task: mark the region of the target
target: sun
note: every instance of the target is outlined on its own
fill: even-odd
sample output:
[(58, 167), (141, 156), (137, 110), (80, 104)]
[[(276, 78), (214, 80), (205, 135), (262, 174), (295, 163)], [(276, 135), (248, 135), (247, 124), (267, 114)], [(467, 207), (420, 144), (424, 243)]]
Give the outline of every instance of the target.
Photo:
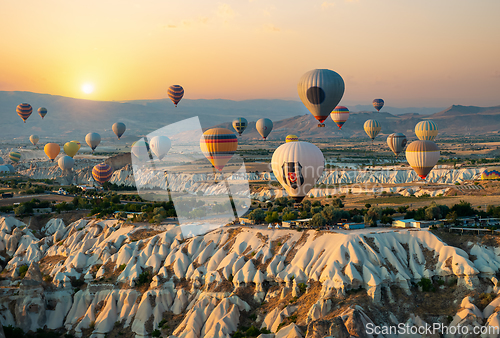
[(83, 84), (81, 88), (84, 93), (87, 94), (91, 94), (94, 90), (94, 85), (90, 83), (86, 83), (84, 84)]

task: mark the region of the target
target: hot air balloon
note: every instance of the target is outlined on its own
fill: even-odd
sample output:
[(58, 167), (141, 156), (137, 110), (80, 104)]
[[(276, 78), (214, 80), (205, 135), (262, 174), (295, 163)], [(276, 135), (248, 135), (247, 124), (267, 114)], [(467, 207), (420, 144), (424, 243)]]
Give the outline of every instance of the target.
[(23, 119), (24, 123), (26, 123), (26, 121), (32, 113), (33, 108), (32, 107), (30, 104), (26, 103), (21, 103), (23, 104), (19, 104), (16, 109), (17, 114)]
[(101, 163), (93, 167), (92, 171), (92, 175), (95, 181), (100, 182), (98, 183), (102, 184), (108, 181), (111, 177), (113, 173), (112, 169), (109, 165), (105, 163)]
[(287, 142), (285, 143), (292, 142), (297, 142), (298, 140), (298, 136), (291, 134), (293, 135), (288, 135), (285, 140)]
[(69, 156), (63, 156), (59, 158), (58, 163), (59, 166), (62, 171), (70, 171), (74, 166), (75, 162), (73, 158)]
[(299, 202), (304, 198), (320, 177), (324, 169), (324, 156), (319, 148), (313, 144), (301, 141), (284, 143), (277, 148), (273, 154), (271, 161), (272, 169), (274, 174), (277, 179), (285, 189), (289, 195)]
[(315, 69), (304, 74), (300, 79), (298, 85), (298, 93), (302, 102), (311, 113), (320, 123), (317, 127), (324, 127), (323, 123), (340, 101), (344, 93), (345, 87), (344, 81), (340, 75), (332, 70), (324, 69)]
[(240, 117), (233, 120), (232, 124), (233, 128), (237, 131), (240, 136), (242, 136), (241, 135), (247, 127), (248, 124), (246, 119), (244, 118)]
[(145, 159), (149, 159), (149, 153), (148, 153), (150, 149), (148, 142), (147, 142), (143, 139), (134, 142), (131, 146), (131, 154), (132, 154), (138, 159), (144, 160)]
[(79, 149), (79, 145), (77, 144), (73, 141), (72, 141), (64, 144), (63, 149), (66, 154), (70, 157), (73, 158), (77, 153)]
[(10, 151), (9, 158), (12, 162), (16, 164), (20, 161), (21, 157), (21, 153), (17, 152), (11, 152)]
[(38, 112), (42, 119), (44, 118), (47, 113), (47, 109), (43, 107), (40, 107), (38, 110)]
[(177, 106), (177, 105), (182, 98), (184, 94), (184, 90), (182, 86), (178, 85), (173, 85), (169, 87), (168, 91), (168, 95), (170, 99), (171, 99), (175, 106), (176, 108)]
[(223, 128), (213, 128), (204, 132), (200, 140), (200, 146), (201, 150), (205, 156), (217, 170), (221, 171), (227, 163), (230, 160), (237, 149), (238, 144), (237, 137), (230, 130)]
[(56, 158), (60, 151), (60, 147), (58, 144), (54, 143), (47, 143), (44, 148), (44, 151), (45, 153), (52, 162), (53, 162), (55, 158)]
[(15, 168), (10, 164), (6, 164), (5, 166), (9, 168), (11, 174), (15, 173)]
[(6, 166), (2, 165), (0, 165), (0, 173), (10, 173), (10, 169)]
[(382, 99), (374, 99), (373, 101), (373, 105), (376, 110), (379, 111), (381, 110), (384, 105), (384, 100)]
[(270, 119), (266, 118), (260, 118), (256, 123), (256, 128), (260, 135), (265, 139), (267, 138), (267, 137), (270, 133), (273, 127), (273, 123)]
[(487, 168), (482, 172), (481, 177), (482, 180), (495, 180), (500, 179), (500, 167), (490, 167), (492, 168)]
[(160, 160), (165, 156), (166, 156), (171, 147), (171, 143), (170, 139), (166, 136), (161, 135), (159, 136), (155, 136), (151, 139), (150, 144), (150, 148), (156, 157)]
[(37, 144), (39, 140), (39, 136), (37, 135), (31, 135), (29, 138), (30, 141), (35, 147), (36, 145)]
[(78, 151), (80, 149), (81, 145), (82, 144), (78, 141), (76, 140), (72, 140), (74, 141), (70, 141), (78, 145)]
[(332, 120), (336, 123), (339, 128), (340, 129), (341, 129), (345, 122), (348, 120), (349, 116), (349, 111), (347, 107), (343, 106), (337, 106), (331, 113)]
[(419, 140), (426, 140), (433, 141), (438, 134), (438, 128), (436, 124), (432, 121), (430, 120), (426, 120), (418, 123), (415, 128), (415, 133)]
[(121, 136), (122, 136), (126, 129), (126, 125), (123, 123), (119, 122), (112, 124), (112, 129), (115, 134), (116, 134), (119, 140)]
[(418, 140), (420, 141), (415, 141), (409, 144), (406, 150), (406, 156), (407, 160), (410, 165), (418, 175), (420, 178), (425, 179), (430, 171), (431, 171), (438, 161), (440, 157), (440, 151), (438, 147), (434, 142), (426, 140)]
[(372, 140), (373, 143), (374, 138), (380, 133), (381, 129), (381, 125), (378, 121), (371, 119), (369, 120), (367, 120), (364, 124), (364, 129), (367, 134)]
[(97, 133), (90, 133), (86, 135), (85, 140), (87, 144), (91, 147), (92, 151), (92, 153), (99, 144), (101, 140), (101, 138), (99, 134)]
[(389, 147), (393, 152), (397, 157), (402, 151), (403, 151), (407, 143), (407, 139), (405, 135), (401, 133), (392, 133), (394, 134), (390, 134), (387, 138), (387, 142)]
[(0, 157), (0, 165), (4, 164), (4, 161), (2, 157)]

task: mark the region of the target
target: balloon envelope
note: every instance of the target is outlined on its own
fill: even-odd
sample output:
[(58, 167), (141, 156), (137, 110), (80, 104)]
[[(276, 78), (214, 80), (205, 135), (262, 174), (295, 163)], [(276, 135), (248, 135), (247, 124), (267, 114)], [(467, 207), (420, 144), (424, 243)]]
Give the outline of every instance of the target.
[(95, 149), (99, 144), (101, 140), (101, 138), (99, 134), (97, 133), (90, 133), (86, 135), (85, 140), (87, 144), (90, 146), (93, 152)]
[(376, 120), (371, 119), (364, 122), (364, 129), (367, 134), (372, 140), (380, 133), (381, 129), (381, 124)]
[(71, 170), (74, 166), (75, 161), (74, 160), (72, 157), (68, 156), (63, 156), (59, 158), (58, 163), (59, 166), (63, 171), (67, 170)]
[(19, 104), (16, 109), (17, 114), (23, 119), (24, 123), (26, 123), (26, 121), (31, 114), (33, 109), (31, 105), (27, 103), (21, 103), (23, 104)]
[(93, 167), (92, 171), (92, 175), (95, 181), (96, 181), (102, 184), (108, 181), (111, 177), (113, 173), (112, 169), (109, 165), (105, 163), (101, 163)]
[(9, 157), (9, 158), (12, 162), (17, 164), (20, 160), (21, 158), (21, 153), (17, 152), (10, 152)]
[(315, 118), (321, 123), (323, 123), (340, 101), (344, 93), (345, 87), (344, 81), (340, 75), (334, 71), (327, 69), (315, 69), (304, 74), (300, 79), (297, 87), (299, 96), (302, 102)]
[(15, 173), (15, 168), (10, 164), (6, 164), (5, 166), (9, 168), (11, 174), (12, 172), (12, 174)]
[(233, 120), (232, 124), (233, 128), (237, 131), (240, 136), (242, 136), (241, 135), (247, 127), (248, 124), (246, 119), (244, 118), (240, 117)]
[(0, 173), (10, 173), (10, 171), (9, 167), (8, 167), (4, 165), (0, 165)]
[(39, 115), (43, 118), (42, 119), (44, 118), (47, 113), (47, 109), (43, 107), (40, 107), (38, 110)]
[(115, 134), (115, 136), (116, 134), (119, 140), (121, 136), (122, 136), (126, 129), (126, 125), (123, 123), (119, 122), (112, 124), (112, 129)]
[(164, 156), (166, 156), (171, 147), (171, 143), (170, 139), (166, 136), (161, 135), (159, 136), (155, 136), (151, 139), (150, 144), (150, 148), (151, 150), (157, 158), (161, 160)]
[(45, 153), (52, 162), (53, 162), (55, 158), (56, 158), (60, 151), (60, 147), (58, 144), (54, 143), (47, 143), (44, 148), (44, 151)]
[(418, 123), (415, 127), (415, 133), (418, 139), (421, 140), (426, 140), (433, 141), (436, 137), (438, 134), (438, 128), (436, 124), (432, 121), (430, 120), (426, 120)]
[(263, 119), (259, 119), (256, 123), (256, 128), (260, 135), (265, 139), (267, 138), (267, 137), (270, 133), (273, 127), (273, 123), (270, 119), (266, 118), (261, 118)]
[(425, 179), (430, 171), (431, 171), (438, 161), (440, 157), (440, 151), (438, 147), (434, 142), (426, 140), (418, 140), (420, 141), (415, 141), (408, 145), (406, 152), (406, 156), (407, 160), (410, 165), (418, 175), (420, 178)]
[(500, 179), (500, 167), (490, 167), (492, 168), (487, 168), (482, 172), (481, 177), (482, 180), (495, 180)]
[(2, 157), (0, 157), (0, 165), (4, 164), (4, 161)]
[(298, 136), (291, 134), (293, 135), (288, 135), (285, 140), (287, 142), (285, 143), (292, 142), (297, 142), (298, 140)]
[(82, 144), (78, 141), (76, 140), (72, 140), (74, 141), (70, 141), (78, 145), (78, 151), (80, 149), (81, 145)]
[(299, 202), (304, 198), (322, 174), (324, 169), (324, 157), (320, 149), (313, 144), (301, 141), (284, 143), (277, 148), (273, 154), (271, 161), (273, 173), (277, 179), (285, 189), (289, 195)]
[(384, 100), (382, 99), (374, 99), (372, 103), (373, 103), (374, 108), (378, 111), (380, 111), (384, 105)]
[(387, 142), (389, 147), (393, 152), (396, 156), (403, 151), (407, 143), (407, 139), (405, 135), (401, 133), (392, 133), (394, 134), (390, 134), (387, 138)]
[(174, 103), (175, 107), (177, 107), (177, 105), (182, 98), (184, 94), (184, 90), (182, 86), (178, 85), (173, 85), (169, 87), (168, 91), (168, 95), (172, 102)]
[(205, 156), (217, 170), (221, 171), (234, 154), (237, 149), (238, 143), (237, 137), (230, 130), (223, 128), (213, 128), (204, 132), (200, 140), (200, 146), (201, 150)]
[(349, 116), (349, 111), (347, 107), (343, 106), (337, 106), (331, 113), (332, 120), (336, 123), (339, 128), (340, 129), (341, 129), (345, 122), (348, 120)]
[(37, 135), (31, 135), (29, 139), (32, 144), (36, 146), (36, 144), (37, 144), (39, 140), (39, 136)]
[(63, 149), (66, 154), (70, 157), (73, 158), (77, 153), (80, 147), (79, 146), (79, 145), (72, 141), (64, 144)]

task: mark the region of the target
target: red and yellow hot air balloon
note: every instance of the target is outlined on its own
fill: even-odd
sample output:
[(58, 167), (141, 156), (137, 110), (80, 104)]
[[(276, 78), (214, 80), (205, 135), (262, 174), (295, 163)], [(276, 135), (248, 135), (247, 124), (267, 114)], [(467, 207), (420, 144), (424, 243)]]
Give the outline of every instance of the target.
[(407, 148), (406, 151), (406, 157), (408, 162), (420, 178), (425, 179), (429, 173), (437, 163), (440, 157), (440, 151), (437, 145), (433, 141), (423, 140), (413, 141)]
[(54, 143), (47, 143), (44, 147), (44, 151), (48, 158), (53, 162), (55, 158), (56, 158), (60, 151), (60, 147), (58, 144)]
[(184, 94), (184, 90), (182, 86), (178, 85), (173, 85), (169, 87), (168, 91), (168, 95), (170, 99), (171, 99), (175, 106), (176, 108), (177, 106), (177, 105), (182, 98)]
[(21, 103), (23, 104), (19, 104), (16, 109), (17, 114), (23, 119), (24, 123), (26, 123), (26, 121), (32, 113), (33, 109), (31, 105), (27, 103)]
[(229, 130), (224, 128), (214, 128), (206, 131), (200, 139), (200, 148), (205, 156), (217, 170), (221, 171), (237, 150), (238, 142), (236, 135)]
[(102, 163), (93, 167), (92, 171), (92, 175), (95, 181), (100, 182), (98, 183), (102, 184), (108, 181), (111, 177), (113, 173), (113, 169), (107, 164), (106, 163)]
[(340, 130), (344, 124), (348, 119), (349, 117), (349, 111), (347, 107), (343, 106), (337, 106), (330, 114), (332, 119), (337, 125)]

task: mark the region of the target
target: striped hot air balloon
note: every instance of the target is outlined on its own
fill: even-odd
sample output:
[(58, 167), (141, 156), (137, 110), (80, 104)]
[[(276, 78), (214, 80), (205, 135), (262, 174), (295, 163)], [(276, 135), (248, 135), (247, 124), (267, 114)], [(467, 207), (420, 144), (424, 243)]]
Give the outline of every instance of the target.
[(430, 120), (426, 120), (418, 123), (415, 128), (415, 133), (419, 140), (426, 140), (433, 141), (436, 137), (438, 134), (438, 128), (436, 124), (432, 121)]
[(102, 184), (108, 181), (111, 177), (113, 173), (112, 169), (109, 165), (105, 163), (101, 163), (93, 167), (92, 171), (92, 175), (95, 181), (100, 182), (98, 183)]
[(241, 135), (247, 127), (248, 125), (247, 120), (244, 118), (240, 117), (233, 120), (232, 124), (233, 128), (237, 131), (240, 136), (242, 136)]
[(343, 106), (337, 106), (331, 113), (332, 120), (336, 123), (339, 128), (340, 129), (341, 129), (345, 122), (348, 120), (349, 116), (349, 111), (347, 107)]
[(484, 180), (495, 180), (500, 179), (500, 167), (491, 167), (493, 168), (488, 168), (483, 171), (481, 175), (481, 179)]
[(377, 120), (371, 119), (369, 120), (367, 120), (364, 124), (364, 129), (367, 134), (372, 140), (372, 142), (379, 133), (380, 133), (381, 129), (381, 125)]
[(234, 154), (237, 149), (238, 143), (236, 135), (229, 130), (224, 128), (214, 128), (206, 131), (200, 139), (200, 146), (201, 150), (205, 156), (217, 170), (221, 171)]
[(298, 136), (291, 134), (292, 135), (288, 135), (285, 140), (287, 142), (285, 143), (291, 142), (295, 142), (299, 141)]
[(168, 88), (168, 95), (170, 99), (171, 99), (175, 106), (176, 108), (177, 106), (177, 105), (182, 98), (184, 94), (184, 90), (182, 86), (178, 85), (173, 85)]
[(425, 179), (429, 173), (437, 163), (440, 157), (440, 151), (438, 147), (434, 142), (426, 140), (413, 141), (407, 148), (406, 151), (406, 156), (407, 160), (410, 165), (418, 175), (420, 178)]
[(38, 110), (38, 112), (42, 119), (44, 118), (47, 113), (47, 109), (43, 107), (40, 107)]
[(24, 123), (26, 123), (26, 121), (32, 113), (33, 109), (31, 105), (27, 103), (21, 103), (23, 104), (19, 104), (16, 109), (17, 114), (23, 119)]
[(373, 103), (374, 108), (378, 111), (380, 111), (384, 105), (384, 100), (382, 99), (374, 99), (372, 103)]
[(407, 143), (407, 139), (405, 135), (401, 133), (392, 133), (394, 134), (390, 134), (387, 138), (387, 142), (389, 147), (393, 152), (397, 157), (402, 151), (403, 151)]
[(10, 151), (9, 158), (12, 162), (16, 164), (20, 161), (21, 157), (21, 153), (17, 152), (11, 152)]

